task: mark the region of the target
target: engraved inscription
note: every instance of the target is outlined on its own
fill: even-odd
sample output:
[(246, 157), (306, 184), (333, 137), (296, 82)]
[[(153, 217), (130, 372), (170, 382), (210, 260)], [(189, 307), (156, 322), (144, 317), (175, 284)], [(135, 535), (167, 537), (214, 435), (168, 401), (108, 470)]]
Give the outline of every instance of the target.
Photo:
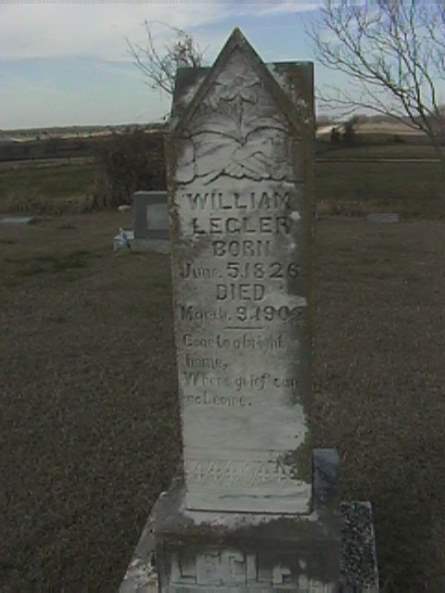
[(184, 193), (181, 197), (181, 199), (187, 198), (191, 210), (199, 209), (209, 211), (220, 209), (223, 210), (243, 210), (247, 209), (258, 210), (279, 209), (289, 207), (291, 202), (291, 197), (290, 192), (275, 192), (271, 193), (265, 192), (251, 192), (248, 194), (241, 194), (237, 192), (227, 193), (212, 191), (214, 192), (196, 193)]
[(213, 487), (220, 483), (235, 483), (249, 487), (253, 487), (268, 483), (280, 483), (292, 480), (292, 476), (288, 467), (277, 458), (276, 462), (224, 460), (189, 460), (186, 466), (186, 472), (189, 477), (199, 482), (204, 486), (209, 485)]
[(186, 404), (199, 405), (197, 406), (204, 405), (221, 406), (233, 408), (243, 408), (246, 406), (251, 406), (253, 402), (242, 396), (230, 396), (210, 395), (205, 391), (200, 395), (185, 395), (184, 399)]
[(248, 308), (244, 306), (240, 306), (236, 307), (236, 318), (241, 322), (254, 320), (257, 321), (280, 321), (287, 322), (296, 321), (303, 318), (303, 311), (300, 309), (306, 305), (306, 301), (302, 300), (299, 307), (295, 307), (291, 308), (285, 305), (278, 308), (270, 305), (262, 307)]
[[(259, 375), (254, 374), (229, 376), (226, 374), (222, 376), (200, 372), (191, 372), (185, 371), (183, 374), (184, 384), (188, 387), (232, 387), (236, 391), (261, 391), (265, 389), (279, 389), (284, 388), (289, 389), (295, 393), (300, 382), (296, 376), (279, 376), (266, 372)], [(209, 403), (213, 400), (208, 398), (208, 393), (204, 391), (205, 396), (202, 401), (199, 401), (200, 404)], [(198, 396), (190, 396), (188, 395), (184, 397), (192, 401), (198, 401)]]
[(240, 284), (216, 284), (216, 300), (226, 300), (228, 299), (232, 301), (260, 301), (264, 299), (266, 289), (265, 285), (257, 283), (253, 284), (242, 283)]
[(191, 220), (192, 233), (195, 235), (203, 234), (218, 235), (224, 235), (239, 234), (245, 236), (251, 234), (289, 234), (291, 223), (287, 216), (263, 216), (256, 219), (255, 220), (249, 217), (243, 217), (239, 218), (231, 217), (226, 218), (220, 217), (208, 217), (204, 222), (200, 222), (200, 219), (193, 217)]
[(190, 356), (190, 354), (186, 352), (185, 355), (185, 364), (187, 368), (194, 369), (227, 369), (228, 364), (219, 358), (205, 357), (196, 357)]
[(212, 255), (215, 257), (224, 257), (228, 256), (235, 257), (267, 257), (272, 255), (272, 241), (264, 240), (257, 239), (258, 240), (217, 240), (212, 242)]
[(199, 309), (195, 307), (190, 305), (188, 306), (180, 305), (179, 310), (179, 314), (181, 319), (190, 321), (197, 320), (209, 321), (210, 320), (227, 320), (228, 314), (220, 307), (211, 310), (207, 310)]
[(251, 278), (260, 279), (268, 279), (297, 278), (301, 272), (301, 267), (295, 262), (284, 265), (280, 262), (273, 262), (266, 264), (262, 262), (229, 261), (226, 265), (226, 273), (229, 278), (238, 279), (238, 278), (243, 279)]
[[(192, 593), (202, 591), (202, 587), (206, 586), (205, 593), (220, 593), (227, 590), (228, 586), (237, 585), (236, 591), (240, 593), (269, 593), (276, 591), (290, 590), (294, 593), (334, 593), (337, 587), (334, 583), (323, 583), (308, 576), (306, 569), (301, 567), (296, 555), (283, 553), (279, 559), (273, 558), (264, 553), (245, 552), (241, 550), (212, 548), (193, 553), (186, 551), (172, 553), (172, 569), (170, 579), (170, 584), (174, 591), (188, 591)], [(371, 592), (371, 587), (365, 584), (361, 590), (364, 593)], [(181, 585), (189, 587), (186, 589), (178, 589)]]
[(182, 345), (188, 348), (202, 348), (204, 349), (215, 348), (219, 350), (236, 351), (243, 350), (251, 351), (270, 352), (281, 350), (285, 348), (284, 338), (282, 334), (274, 335), (265, 337), (253, 335), (248, 333), (242, 333), (236, 337), (232, 337), (219, 333), (214, 336), (196, 336), (190, 333), (184, 333), (182, 336)]
[(181, 278), (192, 278), (201, 280), (202, 279), (211, 279), (217, 277), (217, 269), (213, 268), (201, 266), (195, 266), (190, 262), (186, 262), (180, 272)]

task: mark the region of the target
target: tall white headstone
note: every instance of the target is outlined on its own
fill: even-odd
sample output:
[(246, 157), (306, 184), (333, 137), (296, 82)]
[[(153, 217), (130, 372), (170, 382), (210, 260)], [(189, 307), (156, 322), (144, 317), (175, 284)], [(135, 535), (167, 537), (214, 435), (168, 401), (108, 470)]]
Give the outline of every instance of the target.
[(195, 96), (173, 127), (169, 155), (170, 213), (173, 226), (172, 238), (177, 358), (182, 419), (187, 500), (187, 508), (275, 513), (307, 513), (311, 505), (311, 484), (309, 435), (305, 407), (310, 395), (309, 271), (307, 265), (308, 220), (311, 216), (311, 202), (305, 182), (307, 159), (304, 137), (312, 127), (312, 95), (300, 99), (301, 118), (282, 86), (283, 78), (269, 71), (239, 31), (235, 31)]

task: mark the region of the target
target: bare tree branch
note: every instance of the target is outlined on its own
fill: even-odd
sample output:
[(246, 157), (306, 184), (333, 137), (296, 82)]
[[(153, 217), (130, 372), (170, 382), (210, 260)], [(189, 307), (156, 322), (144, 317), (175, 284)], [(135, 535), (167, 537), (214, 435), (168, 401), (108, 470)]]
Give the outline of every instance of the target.
[[(145, 47), (137, 43), (133, 43), (127, 39), (129, 53), (137, 67), (146, 79), (146, 83), (152, 88), (162, 90), (170, 95), (174, 92), (175, 77), (177, 68), (181, 66), (188, 66), (196, 69), (203, 64), (204, 53), (190, 34), (182, 30), (164, 23), (146, 20), (144, 24), (146, 36), (146, 42)], [(162, 25), (175, 34), (175, 40), (163, 47), (162, 51), (158, 49), (153, 34), (153, 25)]]
[(392, 118), (422, 132), (427, 135), (445, 167), (444, 123), (445, 111), (439, 100), (438, 82), (445, 79), (445, 0), (365, 0), (359, 3), (355, 0), (324, 0), (320, 19), (308, 32), (314, 43), (318, 59), (324, 66), (347, 75), (351, 82), (351, 89), (331, 87), (328, 92), (319, 95), (323, 105), (351, 112), (358, 108), (366, 109)]

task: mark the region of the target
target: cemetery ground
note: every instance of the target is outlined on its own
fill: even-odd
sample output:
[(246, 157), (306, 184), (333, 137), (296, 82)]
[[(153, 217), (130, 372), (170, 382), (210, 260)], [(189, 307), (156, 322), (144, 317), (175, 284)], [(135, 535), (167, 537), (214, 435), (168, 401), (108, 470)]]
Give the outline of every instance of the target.
[[(26, 179), (6, 168), (0, 174), (0, 212), (13, 186), (15, 197), (32, 188), (34, 202), (49, 209), (35, 225), (0, 226), (0, 265), (1, 369), (5, 370), (0, 393), (0, 522), (0, 593), (108, 593), (118, 588), (150, 508), (160, 491), (166, 488), (178, 464), (180, 451), (168, 257), (156, 254), (114, 254), (110, 243), (119, 226), (131, 227), (130, 213), (104, 212), (55, 216), (48, 205), (81, 199), (94, 180), (90, 163), (59, 167), (57, 176), (49, 165), (44, 172), (28, 171)], [(445, 473), (443, 420), (445, 416), (444, 368), (445, 328), (442, 297), (445, 292), (443, 203), (440, 199), (439, 169), (435, 163), (364, 163), (317, 163), (317, 187), (322, 218), (316, 224), (315, 293), (317, 297), (314, 379), (314, 446), (337, 447), (342, 457), (341, 492), (343, 499), (371, 500), (374, 506), (379, 562), (384, 593), (442, 593), (445, 589)], [(406, 220), (400, 224), (375, 225), (358, 216), (369, 210), (400, 211)]]
[[(153, 254), (114, 255), (110, 240), (118, 227), (130, 225), (130, 213), (106, 212), (46, 218), (33, 225), (1, 228), (1, 285), (0, 292), (2, 389), (0, 401), (1, 487), (0, 593), (109, 593), (117, 590), (150, 509), (160, 491), (166, 488), (179, 460), (180, 451), (168, 256)], [(422, 220), (390, 225), (367, 224), (362, 218), (325, 217), (316, 225), (316, 291), (317, 295), (314, 388), (315, 446), (338, 447), (342, 457), (341, 492), (344, 499), (372, 500), (374, 507), (380, 568), (384, 593), (443, 593), (445, 569), (445, 455), (445, 391), (443, 295), (445, 291), (443, 222)]]

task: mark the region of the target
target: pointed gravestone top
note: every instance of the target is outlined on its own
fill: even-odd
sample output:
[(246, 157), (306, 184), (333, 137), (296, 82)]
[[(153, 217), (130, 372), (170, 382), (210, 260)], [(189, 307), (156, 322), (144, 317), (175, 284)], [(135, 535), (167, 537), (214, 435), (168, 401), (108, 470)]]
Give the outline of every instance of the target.
[(311, 501), (310, 445), (305, 410), (310, 391), (309, 358), (310, 351), (308, 265), (308, 247), (310, 216), (311, 149), (307, 141), (312, 121), (312, 81), (307, 64), (293, 68), (291, 64), (278, 71), (267, 67), (237, 28), (235, 29), (213, 66), (200, 79), (191, 96), (174, 98), (175, 104), (183, 104), (181, 116), (173, 125), (169, 149), (169, 181), (175, 299), (176, 340), (183, 432), (187, 506), (192, 509), (286, 513), (308, 513)]
[[(262, 60), (244, 36), (239, 28), (235, 28), (217, 58), (212, 68), (207, 70), (207, 75), (202, 82), (186, 110), (182, 115), (181, 119), (173, 122), (172, 131), (177, 133), (186, 128), (195, 113), (201, 106), (206, 96), (210, 93), (219, 95), (223, 98), (228, 83), (235, 92), (238, 81), (245, 87), (256, 80), (260, 80), (267, 89), (268, 93), (278, 104), (282, 112), (297, 129), (301, 126), (295, 107), (280, 87)], [(238, 72), (230, 72), (229, 76), (235, 76), (229, 81), (224, 77), (223, 72), (233, 59), (237, 52), (245, 57), (238, 66)], [(250, 76), (246, 76), (250, 70)]]

